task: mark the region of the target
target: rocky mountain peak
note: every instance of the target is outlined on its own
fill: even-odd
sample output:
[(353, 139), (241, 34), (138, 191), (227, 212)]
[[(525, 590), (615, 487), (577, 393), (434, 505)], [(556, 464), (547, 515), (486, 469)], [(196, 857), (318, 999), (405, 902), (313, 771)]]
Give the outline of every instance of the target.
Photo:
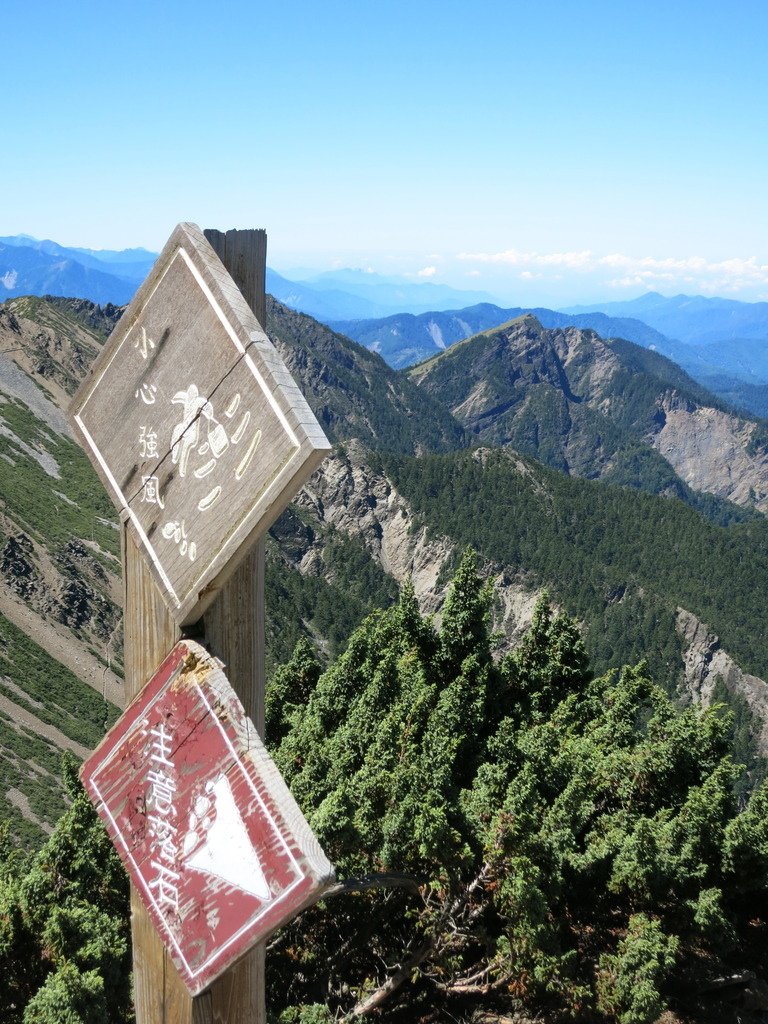
[(457, 420), (482, 443), (510, 446), (574, 476), (600, 477), (696, 503), (696, 492), (764, 511), (768, 506), (768, 457), (754, 441), (759, 431), (755, 420), (733, 414), (665, 358), (624, 340), (603, 340), (595, 331), (571, 326), (547, 329), (530, 313), (495, 329), (486, 331), (456, 345), (410, 371), (411, 379), (426, 393), (447, 405)]

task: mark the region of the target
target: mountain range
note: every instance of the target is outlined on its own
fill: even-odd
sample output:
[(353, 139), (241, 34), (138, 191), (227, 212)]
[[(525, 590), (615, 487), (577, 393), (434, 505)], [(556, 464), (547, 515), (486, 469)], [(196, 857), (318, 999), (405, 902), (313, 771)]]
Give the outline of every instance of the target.
[[(683, 701), (709, 701), (720, 686), (745, 725), (741, 754), (759, 772), (758, 750), (768, 751), (768, 651), (764, 640), (762, 595), (768, 582), (768, 528), (762, 423), (732, 413), (664, 357), (628, 342), (606, 342), (593, 331), (570, 327), (546, 328), (529, 315), (455, 345), (407, 373), (393, 369), (377, 354), (270, 298), (267, 329), (333, 442), (335, 451), (269, 533), (267, 548), (267, 658), (270, 669), (287, 659), (298, 639), (309, 640), (324, 658), (340, 650), (360, 618), (393, 602), (399, 586), (411, 578), (422, 610), (440, 615), (448, 580), (467, 543), (478, 549), (483, 570), (496, 584), (495, 620), (507, 646), (520, 638), (542, 589), (583, 623), (596, 671), (646, 657), (656, 678)], [(80, 300), (26, 298), (0, 304), (0, 749), (7, 767), (0, 816), (13, 818), (15, 834), (33, 846), (61, 812), (63, 797), (56, 767), (58, 750), (92, 748), (122, 701), (119, 613), (119, 537), (114, 511), (84, 455), (71, 439), (62, 411), (121, 312)], [(728, 453), (701, 446), (712, 437), (728, 447)]]
[(440, 355), (409, 370), (410, 378), (447, 408), (471, 434), (485, 444), (508, 446), (572, 475), (606, 479), (656, 493), (671, 494), (699, 506), (703, 494), (768, 511), (768, 455), (765, 438), (766, 424), (754, 417), (737, 416), (667, 358), (622, 339), (603, 340), (595, 331), (566, 327), (548, 330), (530, 313), (457, 344)]
[[(668, 299), (654, 292), (628, 302), (608, 303), (557, 311), (540, 308), (500, 308), (485, 293), (456, 290), (432, 281), (382, 275), (366, 270), (340, 269), (319, 274), (305, 270), (295, 271), (301, 280), (290, 280), (268, 268), (267, 290), (291, 309), (307, 313), (380, 353), (395, 368), (411, 365), (464, 338), (503, 323), (525, 312), (533, 312), (544, 327), (590, 327), (605, 337), (619, 337), (649, 347), (673, 359), (701, 383), (733, 405), (760, 415), (768, 415), (768, 303), (743, 303), (726, 299), (680, 296)], [(26, 235), (0, 237), (0, 299), (27, 294), (77, 296), (99, 303), (125, 304), (154, 262), (155, 254), (144, 249), (116, 251), (66, 247), (50, 240), (38, 240)]]
[[(327, 324), (333, 329), (352, 338), (381, 355), (394, 368), (403, 368), (427, 359), (456, 343), (484, 331), (494, 328), (525, 314), (532, 314), (544, 327), (553, 328), (572, 326), (594, 329), (604, 337), (620, 337), (660, 351), (673, 344), (663, 335), (638, 319), (610, 317), (602, 313), (568, 314), (544, 308), (502, 307), (489, 303), (481, 303), (454, 311), (432, 311), (419, 314), (399, 313), (388, 317), (357, 320), (332, 320)], [(673, 356), (671, 352), (663, 351), (665, 355)]]
[[(482, 300), (451, 311), (452, 297), (428, 282), (409, 284), (350, 270), (289, 282), (270, 271), (267, 330), (334, 445), (334, 452), (269, 533), (267, 565), (267, 661), (271, 670), (289, 657), (298, 639), (310, 640), (324, 658), (340, 651), (360, 618), (393, 602), (399, 586), (411, 578), (422, 610), (439, 615), (447, 583), (465, 545), (473, 544), (496, 587), (495, 621), (507, 645), (517, 642), (543, 589), (582, 623), (597, 671), (646, 657), (656, 678), (685, 703), (725, 695), (742, 723), (742, 756), (759, 772), (758, 750), (768, 753), (768, 650), (764, 642), (762, 597), (768, 576), (768, 425), (752, 413), (739, 413), (701, 383), (718, 374), (724, 390), (738, 380), (731, 367), (761, 348), (760, 309), (729, 308), (743, 338), (731, 338), (730, 366), (708, 361), (718, 341), (696, 341), (701, 304), (691, 299), (688, 327), (672, 338), (661, 329), (687, 316), (685, 302), (650, 296), (634, 305), (575, 311), (506, 309)], [(55, 762), (61, 748), (83, 755), (117, 713), (122, 697), (118, 530), (113, 509), (85, 458), (70, 437), (63, 410), (119, 317), (121, 296), (131, 294), (155, 257), (145, 250), (115, 251), (76, 250), (20, 236), (0, 240), (0, 278), (49, 297), (11, 296), (0, 305), (0, 662), (0, 752), (10, 767), (0, 817), (12, 816), (25, 843), (37, 843), (64, 805)], [(100, 303), (51, 295), (57, 288), (83, 293), (87, 285), (109, 290)], [(360, 309), (383, 310), (393, 293), (402, 304), (396, 315), (353, 320)], [(402, 311), (423, 294), (447, 306), (437, 312)], [(290, 306), (319, 302), (330, 327)], [(760, 390), (760, 363), (750, 360), (756, 382), (738, 384)], [(345, 303), (350, 319), (330, 315)], [(726, 330), (724, 309), (716, 330)]]
[[(141, 248), (117, 251), (67, 247), (50, 240), (39, 240), (23, 234), (0, 237), (0, 300), (21, 295), (79, 296), (100, 304), (110, 303), (121, 305), (128, 302), (154, 262), (157, 254)], [(421, 312), (438, 307), (448, 309), (491, 299), (485, 292), (461, 291), (427, 281), (416, 281), (359, 270), (341, 270), (309, 275), (306, 280), (290, 281), (270, 268), (267, 273), (267, 290), (287, 305), (322, 319), (377, 317), (402, 311)]]
[(40, 241), (24, 235), (0, 238), (0, 300), (16, 296), (35, 295), (76, 296), (89, 299), (96, 303), (122, 305), (128, 302), (154, 262), (155, 255), (142, 249), (119, 252), (67, 248), (48, 240)]
[(700, 346), (715, 342), (742, 339), (768, 340), (768, 302), (749, 303), (716, 297), (678, 295), (673, 297), (666, 297), (656, 292), (649, 292), (636, 299), (571, 307), (562, 311), (570, 313), (600, 312), (613, 316), (638, 318), (666, 335), (692, 345)]
[[(502, 307), (487, 303), (450, 311), (432, 311), (418, 315), (402, 313), (388, 317), (340, 320), (325, 319), (334, 328), (381, 354), (391, 365), (401, 368), (429, 358), (453, 344), (527, 313), (533, 314), (545, 328), (572, 326), (594, 329), (604, 338), (626, 339), (665, 355), (686, 370), (693, 378), (732, 405), (761, 416), (768, 414), (768, 320), (764, 308), (767, 304), (680, 297), (668, 300), (651, 292), (647, 305), (643, 299), (597, 307), (578, 307), (569, 311), (556, 311), (544, 308)], [(661, 328), (680, 329), (686, 340), (662, 333)], [(707, 310), (718, 311), (720, 301), (725, 305), (710, 323), (707, 319)], [(750, 336), (734, 338), (733, 331), (741, 329)], [(715, 303), (702, 311), (701, 303)], [(651, 312), (646, 320), (642, 319), (647, 307)]]

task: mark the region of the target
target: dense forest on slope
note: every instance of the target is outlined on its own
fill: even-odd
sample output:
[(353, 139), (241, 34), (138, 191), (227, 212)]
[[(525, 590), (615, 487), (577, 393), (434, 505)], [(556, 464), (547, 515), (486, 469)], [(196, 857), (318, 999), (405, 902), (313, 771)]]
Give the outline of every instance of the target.
[[(265, 640), (267, 669), (269, 673), (289, 659), (297, 642), (302, 638), (310, 639), (323, 656), (335, 656), (340, 653), (351, 632), (363, 617), (375, 609), (388, 607), (398, 597), (396, 584), (373, 559), (362, 544), (340, 532), (322, 528), (292, 506), (277, 521), (268, 534), (265, 582), (265, 601), (269, 611)], [(301, 564), (309, 547), (320, 548), (317, 564), (301, 573), (295, 566)]]
[(4, 1024), (127, 1024), (134, 1020), (131, 1002), (131, 953), (128, 879), (109, 838), (77, 778), (78, 761), (70, 755), (64, 759), (63, 778), (69, 806), (38, 853), (30, 856), (17, 848), (6, 827), (0, 827), (0, 976), (0, 1018)]
[[(768, 824), (764, 785), (739, 814), (733, 787), (742, 770), (731, 763), (726, 722), (716, 710), (678, 709), (641, 667), (595, 679), (574, 622), (540, 602), (530, 630), (517, 650), (495, 662), (487, 614), (491, 596), (467, 554), (454, 579), (439, 632), (421, 616), (407, 587), (397, 607), (370, 617), (353, 635), (344, 654), (323, 674), (305, 646), (274, 678), (268, 692), (267, 727), (278, 763), (343, 878), (367, 878), (369, 890), (355, 894), (361, 883), (347, 882), (347, 894), (305, 913), (273, 943), (267, 974), (271, 1004), (285, 1022), (329, 1022), (345, 1011), (387, 1021), (470, 1021), (481, 1008), (493, 1021), (522, 1010), (540, 1020), (619, 1021), (623, 1024), (652, 1024), (670, 1006), (689, 1020), (744, 1021), (743, 1011), (711, 982), (748, 966), (764, 974)], [(401, 889), (390, 876), (382, 894), (369, 881), (382, 871), (400, 873)]]
[(331, 441), (340, 441), (353, 436), (384, 450), (408, 453), (451, 450), (465, 446), (467, 442), (463, 429), (442, 404), (420, 391), (408, 378), (393, 371), (381, 357), (343, 336), (333, 332), (308, 316), (295, 312), (268, 296), (267, 331)]
[[(342, 878), (339, 894), (306, 911), (269, 942), (266, 972), (270, 1021), (276, 1024), (329, 1024), (343, 1013), (389, 1022), (502, 1021), (517, 1013), (553, 1024), (567, 1020), (652, 1024), (668, 1009), (671, 1020), (756, 1024), (767, 953), (765, 901), (768, 872), (768, 790), (764, 784), (739, 809), (733, 787), (742, 772), (729, 752), (729, 720), (717, 709), (677, 709), (642, 667), (595, 678), (574, 621), (539, 601), (530, 629), (517, 649), (498, 660), (488, 615), (492, 595), (467, 552), (453, 580), (439, 631), (420, 615), (409, 587), (389, 611), (374, 613), (354, 631), (343, 654), (324, 672), (305, 640), (273, 678), (267, 691), (267, 736), (281, 769)], [(128, 885), (102, 826), (75, 778), (71, 760), (64, 774), (72, 804), (39, 854), (29, 857), (0, 836), (0, 1011), (6, 1024), (129, 1024)], [(741, 983), (724, 990), (718, 980), (736, 974)]]
[(702, 378), (702, 383), (711, 390), (719, 395), (735, 408), (744, 410), (748, 413), (764, 419), (768, 418), (768, 383), (753, 383), (722, 373), (714, 373), (709, 376)]
[(679, 643), (674, 626), (675, 608), (681, 605), (712, 626), (743, 667), (763, 677), (768, 673), (768, 650), (763, 599), (768, 570), (768, 522), (762, 517), (725, 528), (712, 523), (682, 503), (559, 474), (507, 450), (486, 450), (414, 459), (387, 457), (382, 464), (429, 529), (475, 547), (494, 562), (529, 573), (533, 580), (549, 586), (555, 599), (586, 625), (585, 639), (597, 671), (646, 658), (656, 679), (671, 689), (676, 685), (679, 671)]

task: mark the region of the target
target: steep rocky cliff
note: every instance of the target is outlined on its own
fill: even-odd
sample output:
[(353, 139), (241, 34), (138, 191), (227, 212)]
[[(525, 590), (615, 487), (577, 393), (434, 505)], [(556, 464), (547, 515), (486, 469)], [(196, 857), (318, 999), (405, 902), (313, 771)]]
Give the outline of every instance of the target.
[(685, 695), (693, 702), (708, 705), (712, 703), (717, 681), (721, 680), (729, 694), (743, 699), (752, 713), (757, 727), (755, 737), (760, 751), (768, 757), (768, 683), (758, 677), (745, 673), (722, 647), (718, 637), (694, 615), (679, 607), (677, 618), (678, 630), (683, 641), (683, 669), (682, 688)]
[(658, 413), (650, 440), (654, 448), (670, 463), (681, 478), (694, 490), (710, 493), (743, 506), (754, 506), (762, 512), (768, 511), (768, 456), (761, 424), (713, 406), (702, 406), (674, 389), (665, 393), (658, 398)]
[[(295, 505), (313, 520), (360, 541), (380, 566), (400, 585), (411, 578), (422, 612), (440, 614), (450, 574), (460, 552), (456, 541), (444, 536), (435, 536), (424, 524), (418, 525), (415, 512), (383, 471), (371, 468), (371, 452), (360, 442), (353, 440), (336, 450), (298, 495)], [(498, 597), (495, 627), (504, 633), (508, 642), (514, 642), (529, 625), (539, 589), (531, 586), (524, 576), (487, 561), (483, 571), (494, 579)], [(295, 564), (304, 572), (314, 571), (319, 555), (318, 549), (311, 545), (295, 557)]]
[[(768, 507), (768, 459), (761, 421), (735, 415), (666, 358), (621, 339), (603, 340), (595, 332), (573, 328), (545, 330), (533, 316), (528, 315), (467, 340), (409, 371), (411, 379), (430, 395), (442, 401), (470, 433), (487, 444), (509, 445), (567, 473), (591, 478), (598, 477), (698, 504), (695, 494), (706, 494), (764, 512)], [(727, 508), (713, 506), (710, 511), (727, 518)]]

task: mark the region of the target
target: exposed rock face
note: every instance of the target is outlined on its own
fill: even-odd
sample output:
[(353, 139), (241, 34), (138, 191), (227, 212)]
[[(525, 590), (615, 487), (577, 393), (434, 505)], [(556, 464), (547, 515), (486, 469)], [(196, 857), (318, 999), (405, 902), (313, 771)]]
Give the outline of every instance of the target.
[(411, 370), (410, 377), (427, 393), (443, 402), (463, 426), (483, 442), (511, 447), (572, 475), (603, 478), (691, 501), (689, 488), (766, 512), (768, 508), (768, 446), (756, 421), (723, 410), (719, 402), (674, 364), (655, 353), (619, 339), (605, 341), (592, 331), (570, 327), (546, 330), (529, 314), (502, 326), (469, 339)]
[(677, 617), (677, 626), (684, 643), (684, 690), (693, 702), (708, 705), (711, 701), (717, 679), (721, 677), (730, 694), (737, 694), (745, 699), (755, 717), (756, 723), (762, 723), (757, 739), (759, 748), (763, 754), (768, 754), (768, 683), (744, 672), (722, 648), (718, 637), (694, 615), (679, 607)]
[(0, 553), (0, 588), (19, 596), (34, 614), (65, 624), (82, 640), (104, 649), (117, 650), (121, 631), (120, 584), (115, 572), (108, 571), (86, 544), (74, 538), (58, 552), (52, 552), (22, 531), (13, 531), (13, 522), (0, 512), (0, 527), (10, 534)]
[(10, 337), (2, 347), (23, 371), (42, 382), (60, 408), (64, 408), (98, 352), (100, 345), (119, 317), (121, 311), (113, 305), (103, 308), (85, 300), (24, 297), (10, 300), (0, 307), (0, 342), (6, 332)]
[(698, 406), (675, 391), (660, 398), (659, 407), (662, 414), (657, 421), (659, 428), (651, 437), (651, 443), (670, 463), (683, 480), (695, 490), (711, 493), (741, 505), (753, 505), (763, 512), (768, 511), (768, 451), (752, 444), (758, 424), (714, 408)]
[(42, 584), (42, 578), (35, 563), (33, 542), (25, 533), (21, 532), (8, 538), (0, 554), (0, 571), (9, 588), (25, 600), (29, 601), (40, 589)]
[(446, 451), (462, 447), (467, 443), (464, 431), (443, 405), (423, 393), (406, 377), (395, 372), (378, 356), (305, 315), (294, 312), (268, 296), (267, 307), (267, 329), (272, 340), (331, 441), (340, 442), (355, 437), (383, 450), (410, 454), (422, 451)]
[[(445, 598), (450, 567), (457, 554), (454, 542), (447, 538), (430, 536), (424, 526), (414, 526), (413, 510), (385, 474), (372, 471), (368, 464), (369, 454), (360, 442), (352, 441), (329, 458), (304, 488), (296, 500), (300, 508), (321, 523), (329, 525), (361, 541), (384, 570), (400, 584), (411, 578), (419, 605), (424, 613), (439, 613)], [(496, 578), (498, 627), (511, 642), (516, 641), (529, 625), (538, 593), (512, 574), (488, 564), (483, 571)], [(307, 572), (314, 553), (308, 548), (299, 567)]]
[(53, 600), (49, 609), (60, 622), (78, 633), (92, 632), (102, 641), (108, 640), (115, 631), (121, 620), (121, 611), (104, 592), (108, 588), (110, 580), (103, 566), (81, 541), (73, 540), (66, 545), (63, 551), (53, 559), (59, 575), (58, 585), (53, 592)]
[(320, 521), (361, 540), (382, 568), (401, 584), (411, 576), (418, 601), (424, 611), (434, 612), (442, 605), (443, 589), (437, 582), (446, 560), (453, 554), (453, 546), (447, 539), (429, 540), (424, 528), (411, 534), (411, 510), (384, 475), (372, 473), (365, 463), (366, 452), (362, 445), (353, 441), (348, 443), (345, 451), (336, 452), (312, 478), (298, 497), (297, 503)]

